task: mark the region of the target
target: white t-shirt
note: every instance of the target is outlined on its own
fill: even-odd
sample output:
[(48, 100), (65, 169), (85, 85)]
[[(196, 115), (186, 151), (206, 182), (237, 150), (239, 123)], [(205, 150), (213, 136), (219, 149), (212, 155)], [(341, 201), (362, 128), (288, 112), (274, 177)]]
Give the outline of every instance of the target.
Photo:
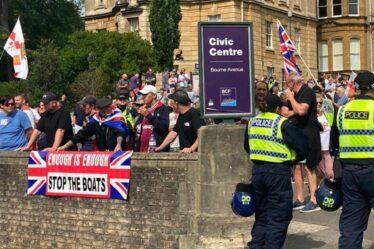
[(330, 143), (330, 137), (331, 127), (330, 127), (327, 119), (324, 113), (322, 115), (318, 115), (318, 121), (322, 126), (324, 130), (325, 131), (320, 132), (321, 144), (321, 150), (324, 151), (329, 151)]
[[(176, 124), (177, 120), (179, 115), (177, 113), (171, 112), (170, 111), (169, 118), (169, 129), (173, 129)], [(170, 147), (171, 149), (174, 148), (178, 148), (179, 150), (180, 146), (179, 142), (179, 138), (178, 136), (170, 143)]]

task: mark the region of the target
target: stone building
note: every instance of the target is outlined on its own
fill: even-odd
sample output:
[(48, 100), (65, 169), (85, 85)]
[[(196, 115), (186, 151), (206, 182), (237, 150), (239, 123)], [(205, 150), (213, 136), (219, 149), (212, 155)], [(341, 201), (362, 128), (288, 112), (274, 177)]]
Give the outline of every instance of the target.
[(318, 0), (317, 4), (318, 24), (317, 32), (318, 42), (319, 73), (327, 73), (338, 72), (344, 74), (350, 74), (352, 70), (368, 70), (373, 71), (373, 29), (374, 25), (373, 21), (374, 5), (373, 0)]
[[(188, 71), (194, 72), (198, 59), (198, 21), (217, 21), (234, 22), (248, 21), (253, 23), (254, 45), (255, 77), (260, 79), (265, 75), (275, 74), (279, 79), (283, 74), (283, 66), (277, 29), (277, 19), (279, 19), (294, 42), (313, 74), (317, 77), (317, 33), (316, 2), (308, 0), (181, 0), (182, 18), (180, 23), (181, 37), (180, 47), (175, 52), (177, 59), (174, 63), (180, 68), (184, 67)], [(86, 9), (85, 22), (86, 30), (95, 31), (138, 32), (142, 38), (151, 40), (151, 36), (148, 19), (149, 13), (149, 0), (86, 0)], [(310, 76), (301, 60), (297, 58), (298, 63), (305, 75)]]

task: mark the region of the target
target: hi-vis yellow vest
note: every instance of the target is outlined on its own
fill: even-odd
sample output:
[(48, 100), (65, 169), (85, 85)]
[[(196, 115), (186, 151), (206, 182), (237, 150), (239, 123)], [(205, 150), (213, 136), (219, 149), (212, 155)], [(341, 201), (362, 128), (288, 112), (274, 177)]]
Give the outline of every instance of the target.
[(339, 130), (340, 158), (345, 159), (359, 159), (374, 158), (374, 100), (358, 99), (359, 100), (354, 100), (339, 108), (337, 116), (337, 125)]
[(295, 160), (295, 152), (291, 151), (285, 143), (284, 144), (281, 128), (282, 123), (287, 119), (275, 113), (266, 112), (268, 113), (262, 113), (252, 119), (248, 127), (249, 142), (250, 148), (250, 160), (259, 160), (268, 162), (279, 163)]

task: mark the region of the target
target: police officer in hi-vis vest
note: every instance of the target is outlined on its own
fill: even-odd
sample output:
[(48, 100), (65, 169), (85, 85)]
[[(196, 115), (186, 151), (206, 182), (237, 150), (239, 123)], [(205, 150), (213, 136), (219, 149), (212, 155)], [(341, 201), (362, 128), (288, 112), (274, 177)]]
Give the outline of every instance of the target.
[(264, 248), (269, 249), (278, 249), (282, 248), (286, 237), (288, 226), (292, 218), (292, 203), (293, 193), (291, 185), (291, 171), (294, 161), (305, 160), (309, 149), (307, 139), (301, 130), (293, 125), (285, 118), (278, 114), (282, 103), (279, 97), (273, 94), (269, 94), (265, 99), (264, 105), (259, 107), (262, 112), (250, 121), (245, 137), (244, 147), (248, 152), (253, 163), (252, 178), (252, 183), (256, 198), (255, 222), (252, 229), (252, 241), (248, 243), (248, 247), (252, 249)]
[(374, 206), (374, 75), (370, 72), (364, 72), (358, 74), (355, 80), (356, 86), (362, 93), (356, 98), (340, 108), (337, 115), (337, 126), (339, 130), (339, 146), (340, 158), (343, 168), (342, 178), (343, 208), (340, 219), (340, 230), (339, 249), (355, 249), (362, 248), (363, 234), (367, 227), (369, 217), (371, 210)]

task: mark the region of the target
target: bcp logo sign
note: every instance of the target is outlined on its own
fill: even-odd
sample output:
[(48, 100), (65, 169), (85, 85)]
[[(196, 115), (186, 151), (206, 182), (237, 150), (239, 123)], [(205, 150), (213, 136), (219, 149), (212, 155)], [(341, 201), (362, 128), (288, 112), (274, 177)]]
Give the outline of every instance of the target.
[(233, 89), (227, 88), (221, 88), (221, 94), (223, 95), (227, 95), (231, 94), (232, 90)]

